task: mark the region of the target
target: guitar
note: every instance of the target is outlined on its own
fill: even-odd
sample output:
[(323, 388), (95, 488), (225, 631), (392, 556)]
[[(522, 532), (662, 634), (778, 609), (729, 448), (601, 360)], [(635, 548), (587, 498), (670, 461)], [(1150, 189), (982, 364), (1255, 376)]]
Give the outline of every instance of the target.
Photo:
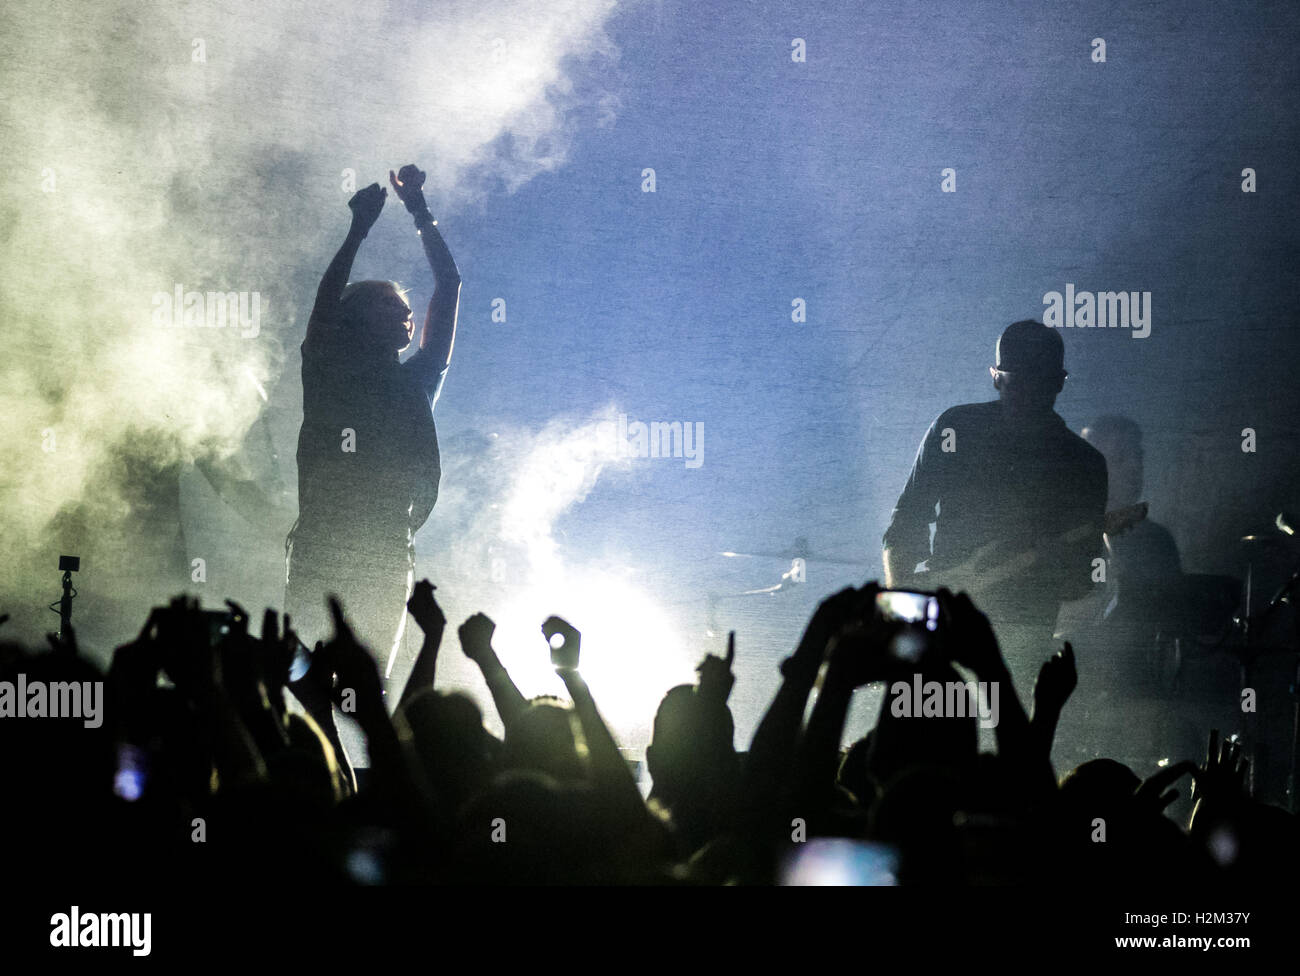
[[(1042, 557), (1044, 552), (1082, 542), (1097, 530), (1094, 525), (1080, 525), (1056, 537), (1047, 544), (1034, 546), (1008, 556), (1001, 553), (1002, 543), (995, 541), (985, 544), (960, 563), (931, 573), (920, 574), (919, 578), (933, 576), (954, 592), (965, 591), (977, 605), (998, 586), (1032, 568)], [(1149, 504), (1144, 501), (1107, 512), (1103, 518), (1103, 533), (1108, 537), (1115, 537), (1128, 531), (1147, 518)]]

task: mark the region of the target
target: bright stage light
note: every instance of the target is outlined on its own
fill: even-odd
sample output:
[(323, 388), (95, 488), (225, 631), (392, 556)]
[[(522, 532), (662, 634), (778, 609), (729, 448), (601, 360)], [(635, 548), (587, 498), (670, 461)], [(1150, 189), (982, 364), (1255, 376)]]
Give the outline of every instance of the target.
[(580, 669), (603, 716), (622, 746), (639, 752), (648, 741), (655, 710), (669, 687), (694, 681), (695, 651), (687, 646), (657, 602), (634, 583), (597, 571), (567, 572), (529, 587), (502, 612), (493, 644), (524, 695), (553, 694), (567, 698), (567, 692), (551, 666), (548, 644), (540, 629), (543, 620), (556, 613), (582, 632)]

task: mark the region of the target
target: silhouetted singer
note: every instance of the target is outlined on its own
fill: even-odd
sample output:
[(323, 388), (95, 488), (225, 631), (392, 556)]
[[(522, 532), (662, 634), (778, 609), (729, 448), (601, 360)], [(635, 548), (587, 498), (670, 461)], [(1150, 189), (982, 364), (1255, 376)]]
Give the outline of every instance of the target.
[(424, 200), (424, 172), (409, 164), (389, 177), (394, 190), (413, 217), (436, 283), (416, 353), (402, 363), (398, 356), (415, 338), (411, 310), (400, 287), (389, 281), (346, 282), (359, 246), (381, 213), (388, 191), (373, 183), (352, 196), (352, 226), (321, 281), (302, 347), (303, 419), (298, 442), (299, 516), (286, 541), (286, 607), (299, 634), (308, 645), (330, 634), (324, 595), (336, 592), (348, 608), (358, 635), (392, 668), (402, 634), (407, 602), (413, 583), (414, 537), (435, 506), (440, 478), (440, 458), (433, 412), (452, 355), (461, 283), (458, 269)]

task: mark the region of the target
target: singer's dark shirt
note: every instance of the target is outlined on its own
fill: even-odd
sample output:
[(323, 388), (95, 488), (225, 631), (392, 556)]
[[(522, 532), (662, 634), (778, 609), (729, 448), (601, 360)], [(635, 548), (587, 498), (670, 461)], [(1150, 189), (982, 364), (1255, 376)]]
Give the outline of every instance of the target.
[(306, 341), (302, 344), (303, 419), (297, 447), (300, 516), (293, 537), (336, 551), (392, 552), (406, 548), (436, 502), (440, 478), (440, 459), (433, 409), (448, 367), (426, 368), (427, 350), (420, 350), (400, 364), (395, 353), (387, 357), (362, 356), (338, 306), (314, 310)]

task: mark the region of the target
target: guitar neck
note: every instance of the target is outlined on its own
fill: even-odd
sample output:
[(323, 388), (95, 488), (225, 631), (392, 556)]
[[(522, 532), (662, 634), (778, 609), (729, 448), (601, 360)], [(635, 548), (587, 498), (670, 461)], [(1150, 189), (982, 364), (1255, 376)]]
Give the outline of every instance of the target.
[[(1028, 548), (990, 565), (982, 565), (982, 554), (989, 552), (998, 544), (990, 543), (970, 558), (942, 573), (945, 578), (952, 578), (973, 597), (1003, 583), (1031, 568), (1039, 559), (1044, 548), (1057, 548), (1082, 542), (1097, 531), (1096, 524), (1081, 524), (1052, 539), (1047, 546), (1039, 545)], [(1103, 519), (1103, 534), (1114, 535), (1126, 531), (1146, 517), (1148, 503), (1143, 502), (1106, 513)]]

